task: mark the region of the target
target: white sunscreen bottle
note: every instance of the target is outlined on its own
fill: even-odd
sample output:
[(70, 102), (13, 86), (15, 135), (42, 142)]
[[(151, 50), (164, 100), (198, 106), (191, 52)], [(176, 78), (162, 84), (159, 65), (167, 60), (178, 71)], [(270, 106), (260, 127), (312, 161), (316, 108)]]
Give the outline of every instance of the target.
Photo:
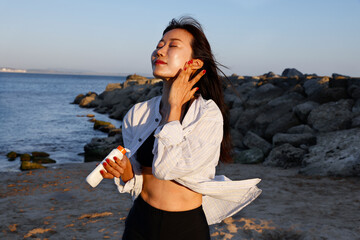
[(112, 150), (98, 166), (86, 177), (86, 181), (94, 188), (103, 180), (103, 178), (100, 172), (102, 170), (106, 171), (105, 170), (103, 166), (103, 164), (106, 160), (107, 159), (114, 161), (113, 158), (115, 156), (119, 159), (121, 160), (126, 153), (127, 152), (129, 152), (129, 150), (120, 146), (116, 147), (118, 148)]

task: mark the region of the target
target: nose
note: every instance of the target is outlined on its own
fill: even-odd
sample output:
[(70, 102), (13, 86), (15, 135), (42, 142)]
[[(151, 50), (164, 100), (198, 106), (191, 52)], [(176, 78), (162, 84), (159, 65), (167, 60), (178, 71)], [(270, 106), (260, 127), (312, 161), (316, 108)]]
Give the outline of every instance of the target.
[(164, 56), (165, 52), (164, 47), (165, 46), (161, 47), (156, 50), (154, 51), (156, 51), (156, 55), (159, 56)]

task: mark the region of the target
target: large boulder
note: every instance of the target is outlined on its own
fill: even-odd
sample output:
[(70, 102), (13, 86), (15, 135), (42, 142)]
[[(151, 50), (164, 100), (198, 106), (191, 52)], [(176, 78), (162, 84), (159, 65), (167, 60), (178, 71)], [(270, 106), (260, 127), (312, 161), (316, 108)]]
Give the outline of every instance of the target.
[(123, 145), (123, 143), (121, 135), (115, 135), (115, 136), (104, 138), (93, 138), (90, 143), (86, 144), (84, 147), (85, 154), (84, 156), (84, 160), (85, 162), (96, 161), (102, 161), (112, 150), (120, 145)]
[(21, 164), (20, 169), (24, 171), (27, 170), (42, 169), (47, 168), (39, 163), (36, 163), (28, 161), (22, 161)]
[(82, 99), (79, 104), (80, 107), (88, 108), (93, 107), (91, 104), (95, 99), (97, 96), (97, 94), (92, 92), (90, 92), (83, 98)]
[(109, 133), (109, 131), (116, 128), (114, 125), (109, 122), (97, 120), (95, 120), (93, 128), (96, 130), (99, 130), (103, 132)]
[(303, 166), (300, 171), (301, 174), (309, 175), (330, 176), (342, 176), (340, 177), (360, 176), (360, 128), (355, 128), (351, 129), (324, 133), (320, 133), (317, 137), (317, 144), (309, 148), (309, 153), (304, 156), (303, 162)]
[(256, 148), (261, 149), (264, 154), (266, 155), (270, 152), (272, 145), (264, 139), (259, 136), (256, 134), (250, 131), (248, 131), (244, 137), (243, 140), (243, 144), (247, 147), (251, 149), (252, 148)]
[(270, 83), (269, 83), (262, 85), (258, 88), (252, 90), (248, 98), (245, 103), (246, 107), (257, 107), (265, 104), (271, 100), (276, 98), (282, 95), (284, 91), (281, 88), (277, 87)]
[(321, 132), (327, 132), (345, 129), (350, 128), (352, 120), (353, 115), (351, 111), (353, 104), (353, 100), (346, 99), (336, 102), (332, 102), (324, 104), (312, 110), (308, 117), (308, 124), (313, 128)]
[(278, 167), (287, 168), (299, 166), (301, 165), (302, 159), (305, 153), (305, 150), (293, 146), (290, 144), (286, 143), (272, 149), (272, 150), (268, 156), (265, 160), (263, 164), (267, 166), (271, 166)]
[(307, 121), (308, 116), (311, 111), (315, 108), (319, 106), (319, 103), (317, 103), (312, 101), (308, 101), (306, 102), (305, 102), (295, 106), (293, 109), (293, 111), (297, 117), (298, 117), (301, 122), (306, 123)]
[(360, 114), (360, 98), (358, 99), (357, 99), (353, 107), (352, 106), (352, 111), (354, 115), (355, 116), (359, 116)]
[(287, 68), (282, 72), (281, 76), (283, 77), (292, 78), (301, 78), (305, 76), (301, 73), (301, 72), (294, 68)]
[(271, 139), (275, 134), (280, 132), (285, 133), (290, 128), (296, 126), (300, 124), (300, 122), (293, 112), (287, 112), (285, 113), (277, 119), (269, 124), (266, 129), (265, 131), (265, 135), (264, 135), (267, 139)]
[(234, 157), (233, 155), (233, 159), (235, 163), (250, 164), (254, 164), (263, 162), (264, 158), (264, 155), (262, 150), (258, 148), (252, 148), (250, 149), (241, 151), (237, 153), (236, 152)]
[(310, 146), (316, 144), (316, 138), (313, 134), (309, 133), (296, 134), (282, 133), (278, 133), (274, 135), (273, 140), (273, 145), (276, 146), (282, 145), (286, 143), (288, 143), (295, 147), (299, 147), (303, 145), (308, 146)]
[(298, 125), (288, 129), (287, 132), (287, 133), (292, 134), (302, 134), (306, 133), (315, 134), (315, 132), (311, 127), (307, 125), (301, 124), (302, 125)]
[(122, 87), (123, 87), (121, 83), (109, 83), (106, 87), (105, 91), (112, 91), (116, 89), (122, 89)]

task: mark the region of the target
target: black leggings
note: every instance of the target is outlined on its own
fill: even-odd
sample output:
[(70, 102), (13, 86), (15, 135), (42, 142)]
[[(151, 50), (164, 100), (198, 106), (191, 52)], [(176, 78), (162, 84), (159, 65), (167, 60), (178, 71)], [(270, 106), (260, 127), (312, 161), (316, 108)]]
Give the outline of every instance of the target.
[(125, 222), (125, 229), (122, 240), (193, 240), (210, 240), (210, 232), (202, 206), (192, 210), (179, 212), (170, 212), (161, 210), (153, 207), (144, 201), (139, 194), (139, 196), (135, 201)]

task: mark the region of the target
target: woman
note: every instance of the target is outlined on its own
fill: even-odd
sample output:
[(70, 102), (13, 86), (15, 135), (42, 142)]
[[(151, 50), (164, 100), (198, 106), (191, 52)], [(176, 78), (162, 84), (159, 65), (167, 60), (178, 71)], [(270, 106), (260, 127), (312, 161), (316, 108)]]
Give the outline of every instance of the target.
[(123, 160), (115, 159), (104, 164), (105, 169), (102, 173), (104, 178), (114, 179), (120, 193), (129, 192), (133, 197), (134, 203), (126, 220), (123, 239), (210, 239), (209, 225), (222, 221), (223, 219), (236, 213), (256, 198), (262, 192), (255, 186), (261, 179), (253, 179), (241, 181), (232, 181), (224, 176), (215, 176), (215, 169), (219, 159), (224, 162), (231, 162), (230, 153), (231, 145), (227, 120), (227, 112), (223, 97), (222, 86), (217, 67), (208, 42), (199, 23), (191, 18), (182, 18), (178, 20), (173, 19), (164, 31), (163, 35), (151, 57), (153, 73), (155, 77), (163, 79), (163, 95), (134, 105), (123, 119), (123, 133), (124, 145), (131, 150), (130, 160), (125, 156)]

